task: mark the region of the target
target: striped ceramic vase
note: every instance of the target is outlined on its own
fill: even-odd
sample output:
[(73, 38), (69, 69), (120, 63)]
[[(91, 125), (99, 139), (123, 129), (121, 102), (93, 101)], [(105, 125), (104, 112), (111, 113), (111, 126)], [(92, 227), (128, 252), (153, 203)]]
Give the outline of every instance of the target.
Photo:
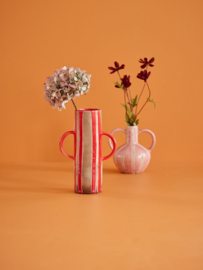
[[(74, 188), (76, 193), (85, 193), (92, 194), (101, 192), (102, 188), (102, 161), (107, 159), (111, 157), (115, 152), (116, 148), (116, 142), (114, 138), (108, 133), (101, 131), (101, 110), (97, 109), (80, 109), (75, 111), (75, 130), (67, 132), (61, 137), (59, 144), (60, 149), (63, 154), (67, 157), (74, 159)], [(63, 142), (65, 137), (70, 134), (74, 134), (74, 156), (71, 156), (65, 153), (63, 149)], [(111, 154), (105, 157), (102, 157), (102, 151), (101, 138), (102, 134), (108, 136), (111, 140), (113, 144)]]
[[(126, 130), (122, 129), (116, 129), (111, 132), (111, 134), (112, 134), (117, 131), (121, 131), (125, 133), (126, 133), (126, 144), (118, 148), (114, 155), (114, 161), (117, 168), (123, 173), (134, 174), (143, 172), (147, 167), (150, 161), (151, 156), (150, 151), (154, 148), (156, 141), (156, 139), (154, 133), (149, 130), (145, 129), (139, 130), (138, 132), (138, 127), (136, 126), (127, 126)], [(152, 138), (152, 144), (150, 148), (148, 149), (144, 147), (138, 143), (138, 135), (142, 132), (146, 132), (150, 134)], [(109, 142), (109, 143), (112, 148), (112, 145), (110, 141)]]

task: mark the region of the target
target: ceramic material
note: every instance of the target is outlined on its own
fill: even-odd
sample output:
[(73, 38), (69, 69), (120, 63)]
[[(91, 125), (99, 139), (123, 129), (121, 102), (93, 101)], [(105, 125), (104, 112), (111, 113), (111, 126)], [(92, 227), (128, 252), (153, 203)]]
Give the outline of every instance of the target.
[[(61, 138), (59, 144), (60, 149), (63, 155), (70, 158), (74, 160), (74, 188), (76, 193), (87, 193), (92, 194), (101, 192), (102, 186), (102, 161), (107, 159), (111, 157), (115, 152), (116, 148), (116, 142), (114, 138), (108, 133), (101, 131), (101, 110), (97, 109), (80, 109), (75, 111), (75, 130), (66, 132)], [(74, 156), (67, 155), (63, 149), (63, 142), (66, 136), (70, 134), (74, 134)], [(112, 148), (112, 152), (106, 157), (102, 157), (102, 153), (101, 136), (106, 135), (111, 139), (113, 144)]]
[[(125, 133), (126, 133), (126, 144), (118, 148), (115, 154), (114, 155), (114, 161), (117, 168), (123, 173), (134, 174), (143, 172), (147, 167), (150, 161), (151, 156), (150, 151), (154, 148), (156, 141), (155, 135), (152, 131), (145, 129), (139, 130), (138, 132), (138, 127), (136, 126), (127, 126), (126, 130), (122, 129), (116, 129), (111, 132), (111, 134), (112, 134), (117, 131), (121, 131)], [(142, 146), (138, 143), (138, 135), (142, 132), (146, 132), (150, 134), (152, 138), (152, 144), (150, 148), (148, 149)], [(110, 148), (111, 147), (112, 149), (112, 145), (109, 139)]]

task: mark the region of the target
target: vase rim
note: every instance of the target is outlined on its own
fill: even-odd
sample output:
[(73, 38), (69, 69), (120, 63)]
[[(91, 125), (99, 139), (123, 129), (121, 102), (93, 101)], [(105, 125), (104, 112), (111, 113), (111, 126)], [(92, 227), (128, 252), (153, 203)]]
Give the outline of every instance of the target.
[(85, 109), (78, 109), (75, 111), (100, 111), (100, 109), (92, 108), (89, 108)]
[(138, 126), (127, 126), (127, 128), (138, 128)]

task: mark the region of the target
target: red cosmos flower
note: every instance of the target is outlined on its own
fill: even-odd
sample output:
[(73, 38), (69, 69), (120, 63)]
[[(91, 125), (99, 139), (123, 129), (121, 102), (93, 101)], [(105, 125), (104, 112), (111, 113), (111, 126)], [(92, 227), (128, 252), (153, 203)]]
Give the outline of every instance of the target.
[(145, 71), (140, 71), (142, 72), (138, 73), (137, 78), (138, 78), (145, 81), (146, 83), (146, 81), (150, 75), (151, 73), (152, 72), (147, 72), (147, 70), (143, 70)]
[(111, 74), (121, 69), (124, 69), (125, 65), (124, 64), (119, 67), (119, 63), (115, 61), (114, 63), (115, 67), (116, 68), (112, 67), (108, 67), (110, 70), (114, 70), (113, 71), (109, 73)]
[(145, 57), (144, 60), (141, 59), (138, 61), (144, 65), (141, 65), (142, 70), (143, 69), (147, 66), (149, 65), (151, 67), (155, 66), (151, 64), (154, 62), (154, 59), (155, 61), (154, 57), (152, 58), (148, 61), (147, 57), (146, 59)]
[(131, 85), (130, 80), (130, 76), (124, 75), (124, 77), (120, 80), (122, 81), (122, 85), (126, 88), (130, 87)]

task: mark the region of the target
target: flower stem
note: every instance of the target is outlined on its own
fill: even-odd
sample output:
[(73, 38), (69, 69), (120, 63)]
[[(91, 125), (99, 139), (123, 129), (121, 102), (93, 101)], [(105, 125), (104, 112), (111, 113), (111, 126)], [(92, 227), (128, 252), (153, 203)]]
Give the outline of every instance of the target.
[(148, 101), (149, 97), (150, 99), (151, 93), (151, 92), (148, 84), (146, 80), (146, 83), (149, 91), (149, 95), (147, 100), (139, 111), (136, 116), (137, 118), (138, 115), (142, 110), (145, 106)]
[(117, 70), (120, 80), (121, 78), (119, 71)]
[(132, 111), (133, 110), (130, 99), (128, 93), (128, 89), (126, 89), (126, 94), (129, 102), (130, 110)]
[(77, 108), (73, 100), (71, 99), (72, 102), (74, 107), (75, 107), (76, 111), (77, 109)]
[(125, 108), (126, 114), (127, 116), (127, 112), (126, 105), (127, 107), (126, 100), (126, 94), (124, 90), (124, 96)]
[(146, 82), (145, 82), (141, 92), (138, 98), (137, 103), (136, 110), (135, 111), (135, 115), (137, 115), (137, 112), (138, 104), (143, 92), (146, 84)]
[[(132, 112), (132, 106), (130, 105), (130, 100), (129, 100), (128, 92), (127, 91), (129, 90), (124, 88), (124, 100), (125, 100), (125, 104), (127, 106), (127, 103), (126, 103), (126, 96), (127, 96), (129, 102), (130, 108)], [(117, 70), (120, 79), (121, 79), (121, 77), (119, 71)], [(127, 114), (127, 109), (126, 109), (126, 114)], [(127, 95), (125, 96), (125, 95)]]
[(128, 89), (129, 91), (130, 100), (132, 100), (130, 88)]

